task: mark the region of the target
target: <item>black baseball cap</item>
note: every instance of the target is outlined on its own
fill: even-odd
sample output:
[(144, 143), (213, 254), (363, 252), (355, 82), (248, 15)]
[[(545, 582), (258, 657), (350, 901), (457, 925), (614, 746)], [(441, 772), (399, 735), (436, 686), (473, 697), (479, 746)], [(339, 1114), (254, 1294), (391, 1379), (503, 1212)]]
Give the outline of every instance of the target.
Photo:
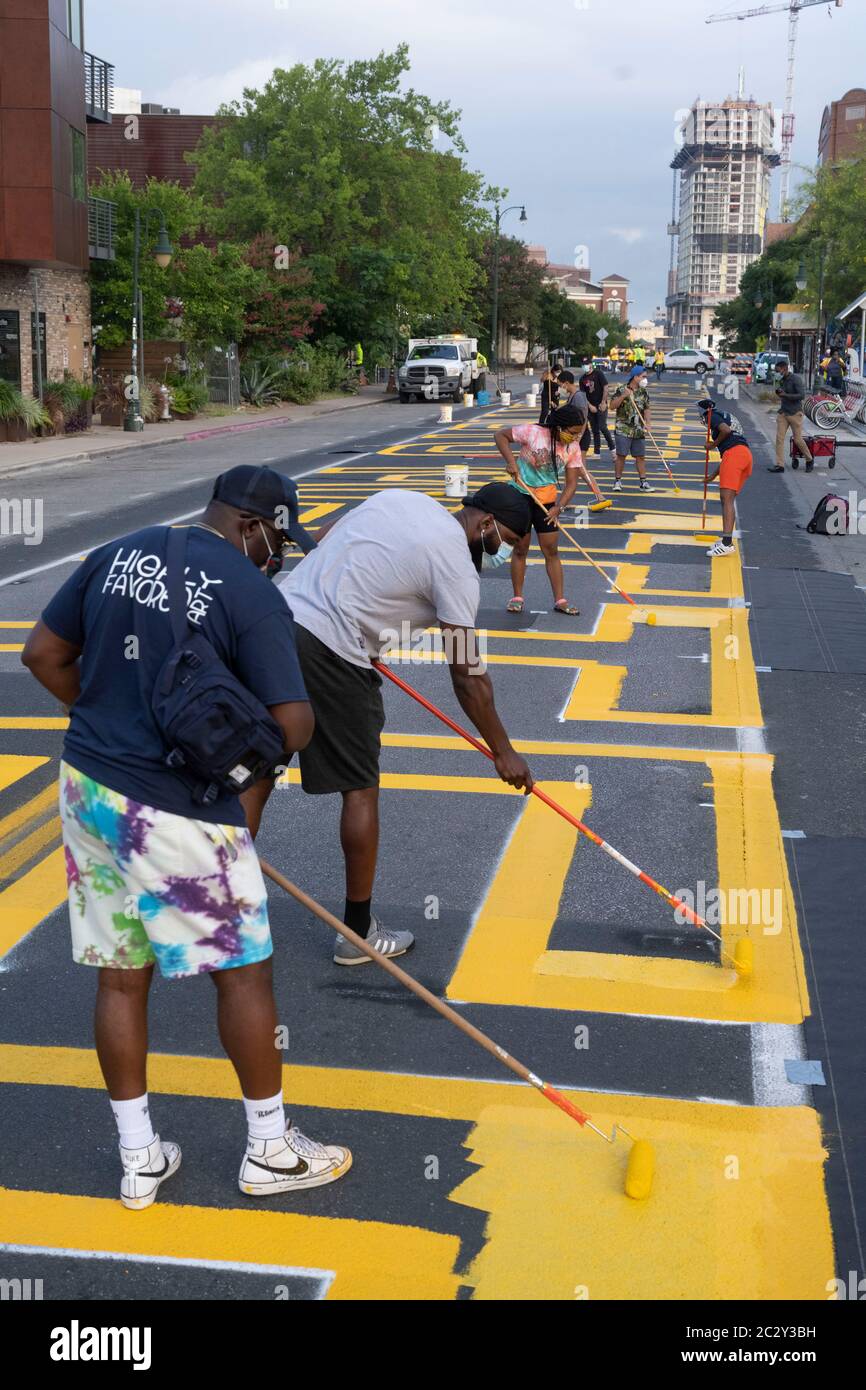
[(306, 554), (315, 548), (315, 541), (299, 522), (298, 486), (292, 479), (267, 466), (239, 465), (218, 476), (215, 482), (212, 500), (268, 520), (298, 546)]
[(470, 507), (491, 515), (515, 534), (522, 537), (528, 533), (531, 527), (531, 513), (529, 497), (510, 484), (494, 482), (484, 486), (465, 500), (464, 507)]

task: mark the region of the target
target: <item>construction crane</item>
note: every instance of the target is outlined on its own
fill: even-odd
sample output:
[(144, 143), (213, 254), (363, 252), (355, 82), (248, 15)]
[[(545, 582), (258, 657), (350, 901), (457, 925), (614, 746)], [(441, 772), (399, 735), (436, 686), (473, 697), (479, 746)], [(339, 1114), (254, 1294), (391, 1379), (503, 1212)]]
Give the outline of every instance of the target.
[(780, 220), (784, 222), (788, 220), (788, 196), (791, 148), (793, 141), (795, 119), (793, 109), (793, 97), (797, 28), (800, 11), (805, 8), (820, 4), (827, 4), (828, 15), (832, 16), (831, 4), (840, 9), (843, 0), (787, 0), (786, 3), (766, 4), (737, 13), (712, 14), (705, 22), (710, 23), (735, 20), (740, 21), (774, 12), (787, 11), (789, 16), (788, 27), (788, 61), (785, 103), (782, 121), (781, 141)]

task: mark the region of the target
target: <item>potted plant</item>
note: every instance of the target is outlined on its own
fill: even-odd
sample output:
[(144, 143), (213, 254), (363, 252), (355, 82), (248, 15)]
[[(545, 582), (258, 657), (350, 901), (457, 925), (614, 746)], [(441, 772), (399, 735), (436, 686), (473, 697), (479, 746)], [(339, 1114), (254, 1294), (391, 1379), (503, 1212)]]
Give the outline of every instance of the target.
[(99, 381), (96, 390), (94, 400), (94, 409), (98, 409), (100, 413), (100, 421), (103, 426), (122, 427), (127, 405), (123, 382), (114, 378), (109, 378)]
[(40, 402), (32, 397), (27, 396), (9, 383), (0, 381), (0, 439), (9, 442), (22, 442), (28, 438), (35, 429), (52, 427), (51, 417)]

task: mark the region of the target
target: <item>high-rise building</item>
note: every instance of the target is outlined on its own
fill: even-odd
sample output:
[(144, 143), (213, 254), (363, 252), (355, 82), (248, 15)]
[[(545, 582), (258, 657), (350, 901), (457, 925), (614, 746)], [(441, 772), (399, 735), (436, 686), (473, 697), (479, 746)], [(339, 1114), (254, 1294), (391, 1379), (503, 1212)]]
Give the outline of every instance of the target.
[(747, 266), (761, 254), (770, 193), (771, 172), (781, 158), (773, 146), (774, 122), (772, 106), (739, 96), (719, 104), (696, 100), (682, 125), (682, 143), (671, 164), (674, 174), (672, 218), (668, 229), (673, 241), (667, 300), (667, 332), (673, 346), (690, 345), (712, 350), (719, 336), (712, 323), (718, 305), (737, 296), (740, 279)]

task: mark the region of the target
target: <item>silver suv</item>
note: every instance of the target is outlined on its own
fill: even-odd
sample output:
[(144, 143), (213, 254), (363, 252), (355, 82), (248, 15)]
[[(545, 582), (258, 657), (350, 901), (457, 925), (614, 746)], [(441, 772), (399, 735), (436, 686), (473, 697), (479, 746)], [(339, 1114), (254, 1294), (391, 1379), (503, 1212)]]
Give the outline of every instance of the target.
[(698, 375), (702, 375), (709, 371), (713, 371), (716, 366), (716, 360), (711, 352), (692, 348), (683, 347), (665, 353), (664, 365), (666, 370), (678, 370), (695, 371)]

